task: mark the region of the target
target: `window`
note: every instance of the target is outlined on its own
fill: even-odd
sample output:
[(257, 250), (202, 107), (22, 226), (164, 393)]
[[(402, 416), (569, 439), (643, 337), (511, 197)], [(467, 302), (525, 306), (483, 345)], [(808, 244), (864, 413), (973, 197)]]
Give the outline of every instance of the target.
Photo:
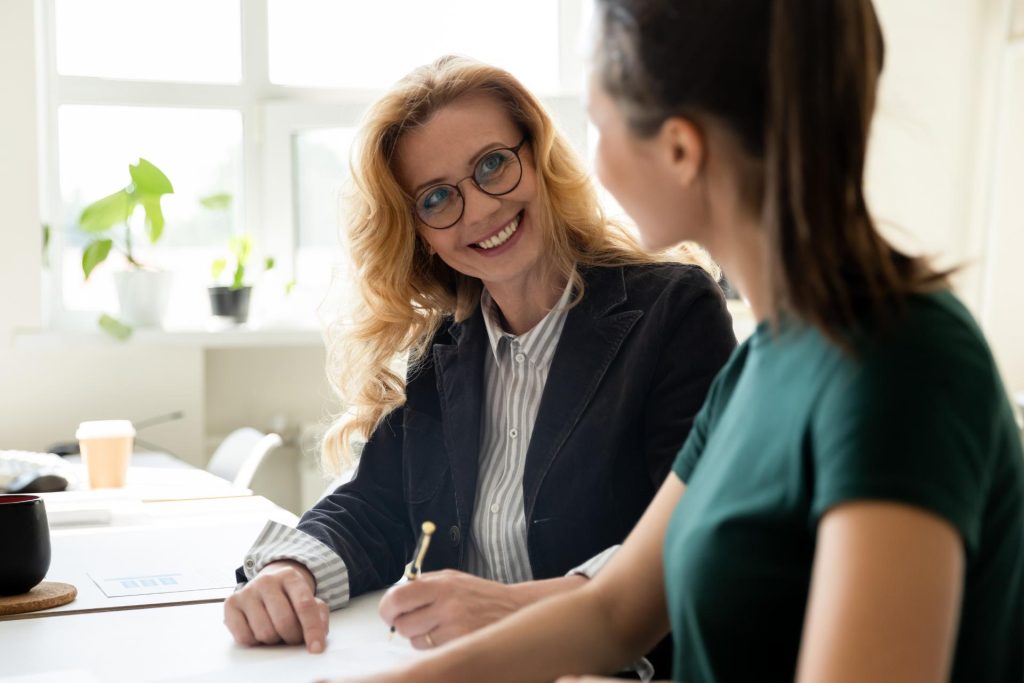
[[(229, 236), (250, 233), (258, 257), (273, 256), (276, 268), (261, 276), (254, 294), (253, 324), (314, 326), (317, 308), (344, 258), (339, 247), (338, 193), (348, 173), (349, 149), (363, 111), (381, 92), (411, 68), (445, 53), (466, 54), (508, 68), (540, 95), (581, 153), (588, 151), (586, 118), (580, 99), (582, 63), (578, 32), (590, 0), (523, 0), (515, 4), (452, 0), (443, 3), (412, 0), (382, 0), (372, 3), (331, 0), (89, 0), (40, 0), (46, 32), (46, 112), (48, 123), (47, 215), (52, 226), (49, 297), (52, 322), (56, 327), (93, 329), (99, 313), (118, 314), (113, 273), (126, 266), (116, 248), (86, 281), (81, 256), (90, 239), (77, 226), (83, 207), (129, 184), (128, 165), (142, 157), (162, 169), (175, 189), (161, 201), (167, 227), (156, 246), (136, 238), (132, 248), (142, 262), (175, 272), (166, 328), (205, 328), (212, 261), (226, 252)], [(199, 200), (213, 194), (230, 194), (231, 204), (221, 209), (206, 208)]]
[(554, 92), (560, 89), (557, 66), (559, 57), (559, 3), (551, 0), (519, 0), (514, 3), (480, 2), (476, 0), (447, 0), (443, 2), (411, 2), (407, 0), (378, 0), (374, 2), (339, 2), (335, 0), (269, 0), (269, 69), (271, 82), (286, 85), (376, 89), (394, 82), (410, 70), (445, 53), (465, 54), (512, 71), (529, 87), (540, 93)]
[[(162, 204), (167, 226), (156, 247), (143, 241), (132, 246), (137, 260), (148, 266), (172, 270), (176, 275), (168, 321), (188, 322), (190, 308), (203, 309), (209, 265), (234, 231), (235, 221), (230, 213), (221, 214), (202, 208), (199, 198), (222, 192), (241, 194), (241, 118), (237, 111), (227, 110), (79, 105), (65, 105), (58, 108), (60, 186), (63, 203), (62, 224), (75, 226), (83, 207), (129, 183), (128, 164), (140, 155), (160, 167), (174, 185), (174, 194), (164, 197)], [(126, 266), (124, 256), (116, 252), (123, 240), (123, 231), (115, 230), (115, 253), (85, 281), (81, 265), (82, 251), (90, 238), (79, 230), (65, 231), (61, 278), (64, 307), (70, 311), (117, 310), (112, 271)]]
[(59, 74), (100, 78), (213, 83), (236, 83), (241, 80), (240, 17), (238, 0), (176, 0), (172, 3), (148, 0), (56, 0), (54, 5), (56, 69)]
[[(343, 128), (318, 128), (297, 133), (292, 137), (295, 168), (292, 173), (296, 234), (296, 271), (310, 274), (311, 279), (329, 275), (331, 264), (325, 257), (338, 243), (339, 220), (338, 211), (338, 192), (349, 174), (347, 154), (356, 133), (356, 127)], [(316, 284), (329, 284), (322, 280)]]

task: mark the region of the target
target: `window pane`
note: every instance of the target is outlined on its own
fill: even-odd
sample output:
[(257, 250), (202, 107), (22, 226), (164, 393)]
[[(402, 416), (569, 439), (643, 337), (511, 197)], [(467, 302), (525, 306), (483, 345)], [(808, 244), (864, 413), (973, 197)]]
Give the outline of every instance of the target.
[(239, 82), (241, 78), (240, 17), (238, 0), (177, 0), (170, 2), (158, 0), (55, 0), (57, 70), (60, 74), (112, 78), (165, 81), (220, 82)]
[(356, 133), (356, 128), (326, 128), (299, 132), (293, 138), (293, 153), (295, 162), (294, 185), (298, 234), (297, 240), (300, 247), (328, 247), (336, 250), (339, 244), (338, 200), (340, 190), (349, 173), (349, 151)]
[(356, 128), (338, 128), (308, 129), (293, 136), (293, 157), (294, 161), (293, 190), (297, 231), (296, 239), (295, 272), (297, 286), (292, 304), (297, 308), (314, 312), (329, 294), (340, 296), (339, 291), (330, 292), (333, 277), (338, 279), (334, 287), (345, 286), (344, 274), (347, 257), (340, 245), (340, 230), (339, 209), (340, 191), (349, 174), (348, 159)]
[[(242, 173), (241, 159), (242, 121), (238, 111), (67, 105), (58, 109), (60, 177), (63, 208), (63, 238), (62, 271), (64, 307), (70, 310), (118, 310), (111, 273), (125, 266), (125, 258), (113, 250), (108, 260), (94, 271), (88, 282), (84, 282), (81, 265), (81, 252), (90, 239), (76, 227), (83, 207), (126, 186), (130, 181), (128, 166), (142, 156), (162, 170), (171, 182), (175, 192), (162, 198), (166, 225), (158, 245), (151, 245), (143, 236), (141, 211), (134, 216), (133, 251), (140, 262), (176, 272), (169, 320), (205, 320), (207, 309), (205, 286), (209, 285), (211, 260), (226, 251), (227, 238), (241, 225)], [(224, 191), (234, 197), (230, 209), (217, 211), (201, 207), (199, 198)], [(124, 230), (115, 230), (115, 242), (122, 245)]]
[(295, 133), (292, 137), (292, 157), (294, 164), (292, 191), (296, 228), (295, 273), (296, 286), (289, 296), (287, 307), (298, 322), (314, 326), (319, 315), (333, 316), (339, 311), (339, 301), (347, 299), (348, 285), (347, 274), (348, 255), (341, 249), (339, 209), (340, 192), (348, 176), (348, 156), (356, 128), (314, 128)]
[(540, 92), (556, 91), (559, 85), (558, 2), (551, 0), (520, 0), (515, 3), (480, 2), (476, 0), (451, 0), (441, 3), (412, 0), (379, 0), (375, 3), (329, 0), (269, 0), (270, 77), (273, 82), (290, 85), (325, 86), (383, 89), (412, 69), (447, 53), (464, 54), (508, 69), (529, 87)]

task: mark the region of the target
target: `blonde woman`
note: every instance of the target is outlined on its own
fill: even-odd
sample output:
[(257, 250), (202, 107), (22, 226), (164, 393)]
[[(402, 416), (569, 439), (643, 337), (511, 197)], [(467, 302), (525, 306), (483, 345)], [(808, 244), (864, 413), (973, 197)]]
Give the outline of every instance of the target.
[[(354, 478), (306, 512), (295, 531), (269, 524), (248, 555), (239, 578), (249, 583), (226, 602), (225, 621), (239, 643), (305, 642), (313, 653), (324, 647), (327, 611), (357, 595), (389, 586), (400, 578), (425, 519), (438, 527), (421, 579), (388, 592), (381, 614), (418, 648), (434, 648), (544, 597), (583, 583), (612, 555), (660, 487), (713, 378), (736, 344), (722, 294), (696, 252), (680, 252), (691, 264), (644, 254), (625, 230), (605, 219), (587, 174), (536, 98), (503, 70), (460, 58), (445, 58), (411, 73), (369, 111), (352, 169), (356, 191), (347, 215), (347, 236), (359, 286), (361, 308), (330, 352), (332, 377), (348, 413), (329, 434), (324, 454), (336, 462), (355, 438), (368, 438)], [(394, 372), (394, 359), (409, 356), (407, 377)]]

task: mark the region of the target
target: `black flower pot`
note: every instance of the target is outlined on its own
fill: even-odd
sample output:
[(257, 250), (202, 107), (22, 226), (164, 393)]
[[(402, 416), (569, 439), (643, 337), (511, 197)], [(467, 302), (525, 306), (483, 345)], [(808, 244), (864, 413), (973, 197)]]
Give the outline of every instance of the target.
[(50, 537), (44, 503), (40, 497), (35, 495), (0, 495), (0, 596), (15, 595), (26, 593), (43, 580), (49, 568), (51, 557)]
[(214, 316), (230, 318), (237, 323), (245, 323), (248, 317), (249, 305), (252, 286), (245, 286), (236, 289), (225, 286), (218, 286), (208, 288), (210, 298), (211, 312)]

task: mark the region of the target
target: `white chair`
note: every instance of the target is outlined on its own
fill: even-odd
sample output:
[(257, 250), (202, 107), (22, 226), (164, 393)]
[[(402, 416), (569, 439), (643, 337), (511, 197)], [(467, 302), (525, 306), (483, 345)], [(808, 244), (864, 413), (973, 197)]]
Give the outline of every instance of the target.
[(207, 466), (207, 471), (231, 482), (237, 487), (248, 488), (259, 466), (268, 454), (283, 443), (281, 437), (273, 433), (265, 434), (249, 427), (243, 427), (229, 434), (215, 451)]

